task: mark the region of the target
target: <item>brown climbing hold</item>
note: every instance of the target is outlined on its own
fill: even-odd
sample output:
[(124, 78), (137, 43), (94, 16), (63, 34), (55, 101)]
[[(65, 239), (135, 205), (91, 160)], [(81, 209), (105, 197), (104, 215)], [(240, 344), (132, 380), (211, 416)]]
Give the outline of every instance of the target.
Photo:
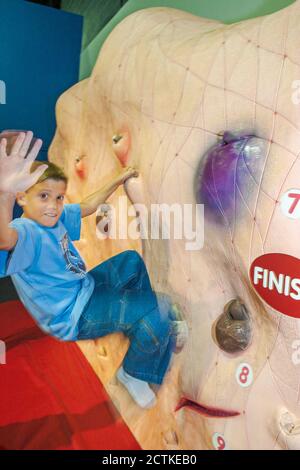
[(249, 346), (252, 336), (251, 319), (245, 304), (238, 298), (236, 298), (227, 303), (224, 308), (224, 312), (222, 313), (217, 321), (215, 328), (215, 335), (217, 343), (221, 349), (229, 353), (234, 353), (244, 351)]

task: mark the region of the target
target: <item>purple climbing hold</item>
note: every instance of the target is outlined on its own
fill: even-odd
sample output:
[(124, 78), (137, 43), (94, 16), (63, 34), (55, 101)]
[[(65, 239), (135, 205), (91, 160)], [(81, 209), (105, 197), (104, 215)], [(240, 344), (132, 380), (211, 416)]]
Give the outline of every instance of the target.
[(259, 177), (261, 173), (266, 154), (266, 141), (250, 133), (234, 133), (226, 131), (222, 136), (222, 140), (212, 147), (207, 153), (201, 161), (196, 180), (196, 198), (198, 203), (204, 204), (205, 208), (205, 217), (222, 224), (229, 224), (239, 213), (241, 201), (247, 201), (254, 189), (259, 187)]

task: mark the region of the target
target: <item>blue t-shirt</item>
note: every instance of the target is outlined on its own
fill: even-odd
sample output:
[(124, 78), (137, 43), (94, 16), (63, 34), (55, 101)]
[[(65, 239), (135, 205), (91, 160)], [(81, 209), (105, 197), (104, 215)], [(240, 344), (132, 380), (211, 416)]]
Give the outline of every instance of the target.
[(9, 252), (6, 264), (6, 275), (10, 275), (22, 302), (44, 331), (63, 340), (72, 340), (76, 339), (78, 331), (77, 327), (79, 318), (94, 289), (94, 278), (86, 272), (85, 264), (71, 241), (80, 239), (81, 217), (80, 204), (66, 204), (59, 220), (53, 228), (46, 227), (28, 218), (16, 218), (8, 225), (18, 231), (18, 241), (13, 250)]

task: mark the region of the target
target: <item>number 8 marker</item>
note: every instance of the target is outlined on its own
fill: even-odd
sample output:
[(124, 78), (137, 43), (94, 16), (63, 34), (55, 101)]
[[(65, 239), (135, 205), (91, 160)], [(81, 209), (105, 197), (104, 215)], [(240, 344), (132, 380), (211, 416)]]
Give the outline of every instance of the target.
[(238, 383), (241, 387), (247, 387), (251, 385), (253, 381), (253, 373), (252, 369), (250, 365), (246, 363), (241, 363), (237, 368), (235, 377)]

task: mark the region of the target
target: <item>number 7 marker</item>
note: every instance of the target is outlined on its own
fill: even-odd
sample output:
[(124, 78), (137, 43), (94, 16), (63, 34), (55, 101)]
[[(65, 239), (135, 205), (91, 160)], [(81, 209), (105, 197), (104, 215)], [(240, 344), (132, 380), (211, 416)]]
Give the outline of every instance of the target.
[(281, 199), (281, 209), (284, 215), (290, 218), (295, 219), (300, 219), (300, 204), (298, 204), (300, 199), (300, 189), (291, 189), (284, 193)]

